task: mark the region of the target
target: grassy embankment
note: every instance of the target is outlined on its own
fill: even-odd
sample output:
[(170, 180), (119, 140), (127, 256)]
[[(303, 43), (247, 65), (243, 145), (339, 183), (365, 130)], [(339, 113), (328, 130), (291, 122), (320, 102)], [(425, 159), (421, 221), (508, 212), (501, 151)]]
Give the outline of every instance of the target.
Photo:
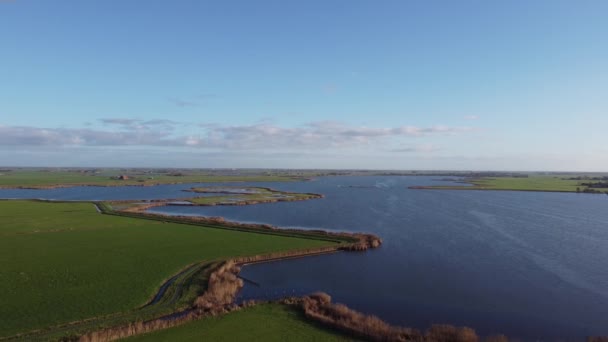
[(209, 317), (180, 326), (130, 338), (126, 340), (131, 342), (146, 341), (200, 341), (204, 340), (213, 341), (342, 341), (353, 340), (319, 325), (307, 320), (303, 313), (292, 307), (281, 304), (261, 304), (218, 317)]
[[(146, 186), (164, 184), (189, 183), (212, 182), (254, 182), (287, 181), (302, 180), (306, 177), (284, 174), (267, 174), (263, 173), (235, 175), (224, 175), (217, 173), (211, 173), (203, 171), (173, 172), (147, 171), (129, 171), (106, 169), (94, 172), (87, 172), (75, 170), (63, 170), (55, 171), (46, 169), (34, 170), (23, 170), (0, 171), (0, 188), (47, 188), (77, 186), (123, 186), (127, 185), (134, 186)], [(117, 179), (122, 175), (126, 175), (128, 179)]]
[(217, 260), (234, 257), (327, 246), (336, 243), (332, 241), (292, 237), (285, 235), (252, 233), (154, 220), (98, 214), (92, 203), (51, 203), (32, 201), (0, 201), (0, 259), (4, 261), (0, 267), (0, 338), (68, 322), (133, 310), (148, 302), (164, 281), (188, 265), (205, 260)]
[(183, 191), (210, 195), (205, 197), (181, 198), (146, 201), (134, 200), (129, 200), (107, 201), (106, 204), (110, 206), (113, 210), (125, 213), (144, 213), (150, 208), (169, 205), (182, 205), (205, 206), (228, 205), (248, 205), (265, 203), (284, 202), (300, 201), (323, 198), (322, 194), (286, 192), (263, 187), (199, 187)]
[[(473, 185), (471, 186), (414, 186), (413, 189), (429, 189), (452, 190), (501, 190), (524, 191), (561, 192), (582, 192), (589, 191), (589, 187), (581, 184), (589, 181), (567, 179), (572, 177), (572, 175), (565, 176), (555, 175), (547, 176), (537, 175), (526, 177), (493, 177), (468, 179), (464, 181)], [(608, 189), (594, 189), (601, 193), (608, 192)]]
[(320, 194), (287, 192), (261, 187), (199, 187), (188, 190), (195, 193), (212, 194), (219, 194), (214, 196), (186, 199), (184, 200), (197, 205), (241, 205), (287, 201), (300, 201), (324, 197)]

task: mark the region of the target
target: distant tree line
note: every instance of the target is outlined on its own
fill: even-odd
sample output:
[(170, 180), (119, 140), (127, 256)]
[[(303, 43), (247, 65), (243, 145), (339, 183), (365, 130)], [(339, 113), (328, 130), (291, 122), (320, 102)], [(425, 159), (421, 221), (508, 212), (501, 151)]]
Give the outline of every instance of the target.
[(608, 176), (598, 176), (594, 177), (584, 176), (576, 176), (578, 177), (565, 178), (565, 180), (583, 180), (602, 181), (608, 181)]
[(606, 182), (601, 182), (591, 183), (593, 182), (585, 183), (581, 183), (581, 185), (586, 186), (590, 188), (608, 188), (608, 181)]

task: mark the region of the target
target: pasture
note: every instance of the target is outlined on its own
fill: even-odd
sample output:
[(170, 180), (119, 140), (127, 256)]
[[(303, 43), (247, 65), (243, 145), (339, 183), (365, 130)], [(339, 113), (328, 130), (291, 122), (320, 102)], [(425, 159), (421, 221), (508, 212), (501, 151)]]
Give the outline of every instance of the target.
[(210, 317), (173, 328), (133, 337), (125, 340), (131, 342), (180, 341), (308, 341), (350, 341), (354, 339), (344, 337), (338, 333), (322, 327), (306, 319), (297, 309), (281, 304), (261, 304), (219, 317)]
[(164, 281), (188, 265), (202, 261), (330, 245), (334, 242), (204, 227), (178, 223), (99, 214), (92, 203), (55, 203), (32, 201), (0, 201), (0, 259), (2, 263), (0, 270), (0, 338), (20, 333), (78, 320), (132, 310), (147, 303)]
[[(122, 186), (126, 185), (139, 186), (145, 186), (163, 184), (186, 183), (227, 182), (261, 182), (302, 180), (304, 177), (285, 174), (247, 173), (228, 175), (202, 171), (172, 172), (137, 170), (102, 169), (94, 171), (87, 170), (18, 169), (0, 171), (0, 188), (45, 188), (90, 185), (95, 186)], [(124, 175), (126, 179), (118, 179)]]

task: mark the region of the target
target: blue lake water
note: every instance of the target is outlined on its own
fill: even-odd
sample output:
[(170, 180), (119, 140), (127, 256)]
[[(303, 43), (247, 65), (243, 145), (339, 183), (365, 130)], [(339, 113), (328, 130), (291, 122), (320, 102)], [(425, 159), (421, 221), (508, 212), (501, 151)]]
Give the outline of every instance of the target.
[[(252, 265), (243, 268), (241, 275), (261, 285), (246, 284), (240, 299), (260, 298), (269, 299), (290, 295), (299, 295), (321, 290), (327, 292), (337, 301), (364, 312), (374, 314), (394, 324), (423, 328), (437, 322), (474, 327), (481, 335), (500, 333), (528, 340), (580, 339), (588, 335), (608, 335), (608, 195), (526, 192), (409, 190), (408, 186), (433, 184), (433, 177), (328, 177), (309, 182), (254, 184), (283, 190), (322, 193), (326, 198), (316, 200), (233, 207), (159, 207), (152, 211), (175, 214), (223, 216), (231, 220), (267, 223), (283, 227), (321, 228), (331, 230), (372, 232), (383, 238), (384, 244), (379, 249), (361, 253), (343, 253)], [(136, 187), (106, 188), (86, 187), (49, 190), (0, 190), (0, 197), (23, 197), (69, 199), (141, 199), (190, 197), (194, 195), (180, 191), (195, 186), (191, 184), (140, 188)]]

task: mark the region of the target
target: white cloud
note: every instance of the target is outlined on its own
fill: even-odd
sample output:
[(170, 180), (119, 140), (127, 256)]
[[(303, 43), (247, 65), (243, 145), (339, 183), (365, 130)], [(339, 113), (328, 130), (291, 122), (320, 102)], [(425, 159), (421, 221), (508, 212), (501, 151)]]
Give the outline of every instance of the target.
[[(45, 128), (25, 126), (0, 126), (0, 145), (5, 146), (172, 146), (192, 147), (225, 150), (313, 150), (335, 148), (348, 148), (384, 142), (388, 139), (400, 139), (416, 137), (440, 135), (452, 135), (473, 130), (469, 127), (454, 127), (442, 126), (422, 127), (410, 126), (388, 127), (376, 127), (356, 126), (330, 121), (314, 122), (294, 127), (286, 127), (264, 122), (250, 125), (226, 126), (215, 124), (185, 125), (169, 120), (147, 120), (116, 118), (108, 118), (99, 120), (109, 129), (91, 129)], [(182, 132), (177, 128), (182, 128), (197, 131)], [(426, 151), (432, 150), (427, 146)]]
[(391, 152), (408, 153), (432, 153), (440, 150), (441, 148), (437, 146), (430, 144), (426, 144), (422, 145), (408, 146), (390, 150)]

